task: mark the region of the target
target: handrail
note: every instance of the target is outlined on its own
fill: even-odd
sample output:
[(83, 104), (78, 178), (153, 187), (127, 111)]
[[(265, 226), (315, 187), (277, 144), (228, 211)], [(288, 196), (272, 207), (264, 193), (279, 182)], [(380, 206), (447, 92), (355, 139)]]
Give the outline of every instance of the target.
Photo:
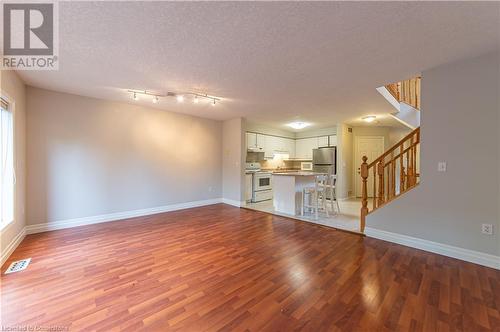
[(368, 168), (372, 167), (382, 159), (383, 159), (394, 151), (399, 147), (402, 145), (412, 137), (417, 135), (417, 139), (419, 142), (420, 136), (420, 127), (418, 127), (410, 133), (404, 137), (397, 143), (392, 147), (390, 148), (379, 157), (373, 161), (369, 164), (368, 163)]
[[(360, 171), (362, 182), (362, 202), (360, 226), (360, 231), (363, 232), (365, 227), (366, 216), (380, 207), (386, 204), (416, 186), (420, 180), (419, 166), (420, 126), (404, 137), (397, 143), (369, 164), (367, 156), (363, 156)], [(372, 202), (371, 210), (368, 205), (368, 182), (370, 182), (370, 186)]]

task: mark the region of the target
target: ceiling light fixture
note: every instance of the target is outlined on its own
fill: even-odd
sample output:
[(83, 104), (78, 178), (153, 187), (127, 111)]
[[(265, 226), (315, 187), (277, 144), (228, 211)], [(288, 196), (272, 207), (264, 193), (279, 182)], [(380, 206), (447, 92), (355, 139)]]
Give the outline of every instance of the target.
[(362, 117), (362, 120), (368, 123), (370, 123), (376, 120), (376, 116), (372, 115), (368, 116)]
[(286, 125), (290, 127), (292, 127), (291, 128), (299, 130), (309, 126), (311, 125), (310, 123), (297, 121), (298, 122), (293, 122)]
[(139, 95), (153, 96), (152, 103), (159, 103), (159, 97), (176, 97), (177, 102), (181, 103), (185, 100), (185, 96), (193, 96), (193, 103), (198, 104), (201, 99), (209, 100), (212, 106), (215, 106), (216, 102), (222, 100), (220, 98), (206, 94), (202, 94), (193, 92), (175, 93), (177, 92), (158, 93), (152, 92), (145, 90), (128, 90), (128, 92), (132, 93), (132, 99), (136, 101), (139, 100), (138, 94)]

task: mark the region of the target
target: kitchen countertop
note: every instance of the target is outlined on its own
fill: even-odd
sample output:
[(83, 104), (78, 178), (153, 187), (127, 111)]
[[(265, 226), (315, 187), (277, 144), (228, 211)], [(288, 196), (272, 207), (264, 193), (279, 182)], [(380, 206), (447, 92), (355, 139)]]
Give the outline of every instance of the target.
[(308, 171), (295, 171), (293, 172), (276, 172), (272, 173), (273, 175), (282, 176), (310, 176), (323, 175), (327, 175), (327, 173), (316, 172)]

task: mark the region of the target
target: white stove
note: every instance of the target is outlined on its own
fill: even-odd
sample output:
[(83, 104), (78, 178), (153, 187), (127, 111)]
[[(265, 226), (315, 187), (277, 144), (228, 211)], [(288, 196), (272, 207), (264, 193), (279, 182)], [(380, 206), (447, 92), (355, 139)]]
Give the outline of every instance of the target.
[(268, 171), (262, 171), (261, 168), (260, 163), (246, 163), (246, 173), (252, 173), (252, 202), (259, 202), (272, 199), (273, 198), (272, 187), (272, 173)]

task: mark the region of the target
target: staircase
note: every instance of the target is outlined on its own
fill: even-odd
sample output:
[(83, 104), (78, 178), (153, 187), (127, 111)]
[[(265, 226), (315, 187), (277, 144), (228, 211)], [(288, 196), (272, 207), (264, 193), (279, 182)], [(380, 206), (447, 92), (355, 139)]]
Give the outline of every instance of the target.
[(420, 180), (419, 167), (420, 145), (420, 127), (418, 127), (375, 160), (369, 161), (367, 157), (363, 155), (360, 172), (362, 180), (362, 202), (360, 226), (360, 230), (363, 234), (367, 215), (387, 204), (418, 185)]
[(420, 97), (421, 77), (416, 77), (396, 83), (393, 83), (377, 88), (377, 91), (383, 95), (386, 99), (396, 110), (396, 112), (390, 113), (391, 116), (409, 128), (414, 129), (420, 126)]

